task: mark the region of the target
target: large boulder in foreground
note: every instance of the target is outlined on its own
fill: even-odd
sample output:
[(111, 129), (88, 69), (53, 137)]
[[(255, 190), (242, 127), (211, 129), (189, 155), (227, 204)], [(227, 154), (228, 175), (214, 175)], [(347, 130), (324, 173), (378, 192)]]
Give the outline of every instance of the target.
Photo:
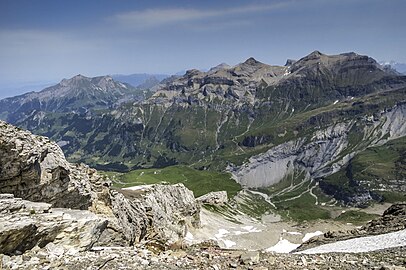
[(150, 216), (150, 221), (152, 225), (152, 230), (149, 231), (149, 234), (156, 234), (170, 242), (174, 242), (183, 238), (190, 227), (200, 227), (200, 211), (201, 207), (195, 199), (192, 191), (186, 188), (183, 184), (167, 185), (151, 185), (137, 186), (124, 189), (120, 192), (133, 203), (144, 207), (146, 216)]
[(69, 250), (82, 251), (90, 249), (96, 243), (107, 224), (107, 219), (101, 217), (87, 210), (73, 210), (64, 208), (56, 209), (51, 208), (51, 204), (26, 201), (20, 198), (16, 198), (11, 194), (0, 194), (0, 253), (11, 254), (17, 254), (33, 248), (35, 246), (43, 247), (52, 242), (63, 250)]
[[(73, 229), (74, 234), (66, 239), (81, 239), (76, 243), (80, 248), (89, 249), (96, 241), (98, 245), (131, 245), (146, 239), (158, 239), (163, 242), (173, 242), (182, 238), (186, 233), (189, 226), (199, 226), (200, 205), (196, 203), (193, 193), (182, 185), (154, 185), (137, 190), (128, 190), (118, 191), (111, 188), (111, 182), (96, 171), (83, 164), (72, 164), (66, 161), (63, 153), (57, 144), (44, 137), (34, 135), (4, 122), (0, 120), (0, 194), (8, 194), (13, 197), (0, 204), (0, 213), (9, 213), (27, 208), (23, 205), (37, 205), (33, 202), (41, 202), (49, 204), (49, 208), (69, 208), (77, 210), (64, 209), (52, 212), (63, 213), (58, 216), (54, 214), (50, 215), (30, 216), (31, 210), (22, 215), (21, 222), (13, 223), (17, 219), (7, 214), (0, 225), (0, 239), (6, 248), (0, 252), (10, 253), (14, 250), (27, 250), (36, 245), (43, 245), (48, 242), (61, 243), (58, 239), (64, 237), (61, 231), (74, 227), (65, 223), (69, 220), (75, 224), (84, 224), (97, 228), (82, 231), (79, 227)], [(84, 239), (92, 239), (88, 244), (83, 244)], [(50, 219), (48, 223), (43, 219)], [(65, 241), (65, 245), (71, 245)]]
[(91, 204), (92, 200), (95, 196), (92, 191), (90, 181), (91, 176), (83, 171), (84, 166), (70, 164), (66, 160), (62, 151), (58, 145), (45, 137), (34, 135), (4, 122), (0, 120), (0, 193), (9, 193), (13, 194), (17, 197), (32, 201), (38, 201), (50, 203), (54, 207), (62, 207), (80, 209), (87, 209)]

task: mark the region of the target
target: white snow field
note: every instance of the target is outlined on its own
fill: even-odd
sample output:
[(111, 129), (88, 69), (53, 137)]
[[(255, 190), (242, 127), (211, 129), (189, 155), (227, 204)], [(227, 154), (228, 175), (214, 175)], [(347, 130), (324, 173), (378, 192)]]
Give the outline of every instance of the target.
[(351, 253), (355, 253), (366, 252), (389, 248), (397, 247), (406, 246), (406, 230), (403, 230), (395, 232), (373, 236), (369, 236), (340, 241), (323, 245), (305, 250), (297, 253), (300, 254), (313, 254), (334, 252)]

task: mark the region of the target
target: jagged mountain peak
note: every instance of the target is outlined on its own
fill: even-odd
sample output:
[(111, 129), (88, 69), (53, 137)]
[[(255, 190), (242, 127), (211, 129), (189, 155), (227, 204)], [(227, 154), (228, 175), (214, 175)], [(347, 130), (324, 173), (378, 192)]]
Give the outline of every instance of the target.
[(108, 75), (104, 76), (90, 77), (85, 76), (81, 74), (78, 74), (69, 79), (63, 79), (60, 83), (61, 86), (76, 86), (85, 83), (93, 84), (100, 87), (105, 86), (108, 84), (111, 86), (118, 83), (114, 81), (112, 77)]
[(231, 68), (231, 66), (225, 63), (222, 63), (214, 67), (212, 67), (209, 71), (209, 73), (212, 73), (220, 70), (224, 70), (224, 69), (226, 70)]
[(244, 62), (242, 63), (248, 65), (252, 65), (263, 64), (254, 58), (252, 57), (251, 57), (249, 58)]
[(188, 77), (188, 78), (202, 74), (203, 74), (203, 72), (197, 69), (189, 69), (191, 70), (187, 70), (184, 76)]
[(65, 86), (69, 85), (73, 83), (76, 83), (80, 81), (86, 80), (90, 80), (91, 79), (80, 74), (79, 74), (77, 75), (76, 75), (71, 78), (67, 79), (65, 78), (61, 80), (60, 85), (64, 85)]
[(14, 97), (3, 100), (0, 106), (7, 107), (5, 104), (12, 104), (13, 109), (20, 113), (10, 118), (6, 114), (2, 119), (12, 122), (16, 119), (22, 119), (34, 112), (39, 112), (43, 111), (52, 112), (86, 112), (90, 109), (102, 109), (109, 108), (127, 100), (132, 99), (143, 99), (143, 94), (136, 91), (137, 90), (129, 85), (114, 81), (111, 76), (87, 77), (80, 74), (68, 79), (64, 79), (59, 83), (53, 86), (45, 88), (39, 92), (30, 92), (17, 97)]
[(297, 60), (291, 59), (287, 59), (287, 60), (284, 66), (287, 66), (285, 67), (293, 65), (296, 61)]

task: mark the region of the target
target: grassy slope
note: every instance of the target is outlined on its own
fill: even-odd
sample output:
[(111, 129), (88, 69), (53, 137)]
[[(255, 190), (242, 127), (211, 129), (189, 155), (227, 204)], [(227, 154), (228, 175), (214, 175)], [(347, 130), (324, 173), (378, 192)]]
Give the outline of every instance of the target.
[(113, 179), (115, 187), (127, 187), (137, 185), (161, 183), (169, 183), (173, 184), (178, 183), (182, 183), (187, 187), (193, 191), (195, 196), (197, 197), (212, 191), (219, 191), (224, 190), (228, 192), (229, 198), (233, 196), (241, 189), (240, 185), (235, 182), (228, 173), (223, 173), (208, 171), (202, 171), (183, 166), (172, 166), (161, 169), (144, 169), (136, 170), (126, 173), (104, 172)]
[(369, 189), (374, 190), (384, 196), (385, 201), (389, 202), (406, 201), (406, 194), (392, 191), (395, 185), (399, 191), (398, 185), (406, 185), (406, 138), (404, 137), (389, 142), (384, 145), (370, 148), (360, 153), (351, 160), (351, 167), (344, 168), (338, 172), (326, 178), (325, 180), (330, 183), (340, 186), (346, 190), (351, 191), (351, 188), (349, 184), (348, 170), (350, 170), (354, 180)]

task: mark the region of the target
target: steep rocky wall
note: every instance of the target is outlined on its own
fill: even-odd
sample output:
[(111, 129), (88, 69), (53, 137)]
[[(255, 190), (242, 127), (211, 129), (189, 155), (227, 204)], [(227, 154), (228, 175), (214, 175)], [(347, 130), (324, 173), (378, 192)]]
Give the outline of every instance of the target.
[(0, 253), (13, 254), (23, 252), (36, 246), (43, 247), (52, 242), (54, 245), (58, 245), (60, 248), (80, 251), (87, 250), (95, 244), (107, 224), (107, 220), (89, 211), (81, 210), (61, 209), (52, 209), (50, 204), (26, 201), (20, 198), (16, 198), (11, 194), (0, 194)]
[(149, 234), (156, 234), (163, 239), (173, 242), (183, 238), (190, 227), (200, 227), (200, 205), (195, 199), (193, 193), (182, 184), (174, 185), (148, 185), (135, 187), (136, 189), (129, 188), (122, 191), (125, 197), (129, 199), (134, 204), (142, 206), (145, 216), (149, 217), (150, 225), (145, 227)]
[[(192, 192), (182, 185), (153, 185), (141, 192), (135, 191), (126, 191), (120, 192), (111, 188), (111, 182), (102, 176), (95, 170), (83, 164), (72, 164), (67, 162), (59, 146), (45, 137), (37, 136), (0, 121), (0, 194), (9, 193), (25, 200), (49, 203), (50, 207), (54, 207), (91, 210), (75, 212), (73, 220), (78, 221), (82, 215), (87, 216), (94, 215), (94, 219), (100, 219), (106, 222), (100, 229), (93, 243), (97, 240), (99, 244), (108, 245), (131, 245), (145, 239), (157, 238), (164, 242), (168, 241), (173, 242), (184, 237), (188, 226), (199, 226), (200, 205), (196, 202)], [(29, 221), (29, 231), (23, 230), (26, 226), (22, 223), (23, 239), (27, 235), (36, 235), (38, 226), (43, 226), (44, 230), (55, 231), (43, 224)], [(44, 236), (40, 235), (26, 245), (24, 249), (30, 248), (36, 242), (41, 241)], [(0, 231), (7, 232), (6, 228), (0, 227)], [(91, 230), (82, 235), (93, 234)], [(76, 236), (80, 237), (81, 232), (77, 231)], [(7, 206), (0, 212), (7, 211)], [(7, 249), (13, 250), (13, 246)]]
[[(325, 176), (333, 173), (337, 171), (343, 166), (358, 152), (368, 147), (376, 145), (383, 144), (389, 140), (395, 139), (406, 135), (406, 104), (401, 104), (387, 110), (382, 111), (377, 115), (365, 115), (364, 119), (357, 122), (354, 120), (335, 124), (324, 129), (316, 131), (310, 139), (302, 138), (284, 143), (272, 148), (265, 153), (251, 157), (247, 163), (238, 168), (229, 166), (228, 168), (237, 182), (246, 187), (266, 187), (277, 183), (294, 171), (299, 171), (304, 172), (307, 177), (315, 178)], [(359, 141), (354, 142), (350, 140), (349, 135), (354, 124), (363, 125), (363, 138)]]
[(66, 207), (80, 209), (85, 209), (90, 206), (93, 195), (91, 189), (91, 185), (89, 181), (89, 176), (83, 172), (79, 165), (73, 165), (67, 162), (61, 150), (57, 144), (44, 137), (34, 135), (28, 132), (19, 129), (0, 120), (0, 193), (11, 193), (18, 197), (33, 201), (41, 201), (50, 203), (55, 207)]

